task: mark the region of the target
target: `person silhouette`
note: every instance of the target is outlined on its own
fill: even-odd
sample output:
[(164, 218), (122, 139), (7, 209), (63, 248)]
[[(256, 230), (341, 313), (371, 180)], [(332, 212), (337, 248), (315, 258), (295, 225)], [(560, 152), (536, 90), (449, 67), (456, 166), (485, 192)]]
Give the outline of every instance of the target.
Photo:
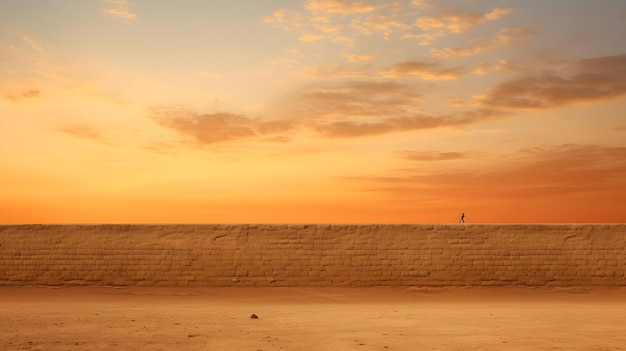
[(462, 213), (459, 223), (464, 223), (465, 214), (463, 213)]

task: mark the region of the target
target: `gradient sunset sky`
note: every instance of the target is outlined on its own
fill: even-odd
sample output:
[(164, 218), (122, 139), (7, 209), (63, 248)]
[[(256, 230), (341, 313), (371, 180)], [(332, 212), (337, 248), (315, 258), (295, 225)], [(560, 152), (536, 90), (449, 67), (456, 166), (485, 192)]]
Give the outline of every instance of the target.
[(467, 223), (520, 222), (626, 222), (626, 0), (429, 1), (319, 0), (241, 0), (221, 1), (187, 0), (21, 0), (0, 2), (0, 223), (456, 223), (464, 211)]

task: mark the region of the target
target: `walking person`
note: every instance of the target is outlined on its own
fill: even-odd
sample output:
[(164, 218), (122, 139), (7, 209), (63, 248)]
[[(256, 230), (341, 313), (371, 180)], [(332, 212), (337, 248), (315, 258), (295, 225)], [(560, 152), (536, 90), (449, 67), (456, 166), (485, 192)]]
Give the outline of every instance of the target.
[(464, 223), (465, 214), (463, 213), (462, 213), (459, 223)]

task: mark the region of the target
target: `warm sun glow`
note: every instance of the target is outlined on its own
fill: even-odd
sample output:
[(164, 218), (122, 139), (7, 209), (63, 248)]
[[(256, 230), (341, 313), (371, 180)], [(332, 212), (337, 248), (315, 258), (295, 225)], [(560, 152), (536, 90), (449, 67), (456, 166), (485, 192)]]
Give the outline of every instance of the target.
[(626, 2), (620, 1), (386, 1), (364, 0), (241, 1), (65, 0), (45, 1), (25, 0), (0, 2), (0, 223), (192, 222), (199, 223), (450, 223), (465, 213), (467, 222), (626, 222), (626, 182)]

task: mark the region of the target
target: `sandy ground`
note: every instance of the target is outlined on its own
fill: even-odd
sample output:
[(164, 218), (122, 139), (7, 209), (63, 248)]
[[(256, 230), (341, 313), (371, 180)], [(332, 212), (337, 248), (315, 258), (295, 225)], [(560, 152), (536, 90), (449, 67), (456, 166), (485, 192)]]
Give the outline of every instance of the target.
[[(0, 350), (326, 350), (626, 350), (626, 288), (600, 289), (538, 288), (457, 288), (435, 289), (400, 288), (131, 288), (24, 288), (2, 287), (0, 291)], [(251, 314), (258, 314), (258, 319), (250, 318)]]

